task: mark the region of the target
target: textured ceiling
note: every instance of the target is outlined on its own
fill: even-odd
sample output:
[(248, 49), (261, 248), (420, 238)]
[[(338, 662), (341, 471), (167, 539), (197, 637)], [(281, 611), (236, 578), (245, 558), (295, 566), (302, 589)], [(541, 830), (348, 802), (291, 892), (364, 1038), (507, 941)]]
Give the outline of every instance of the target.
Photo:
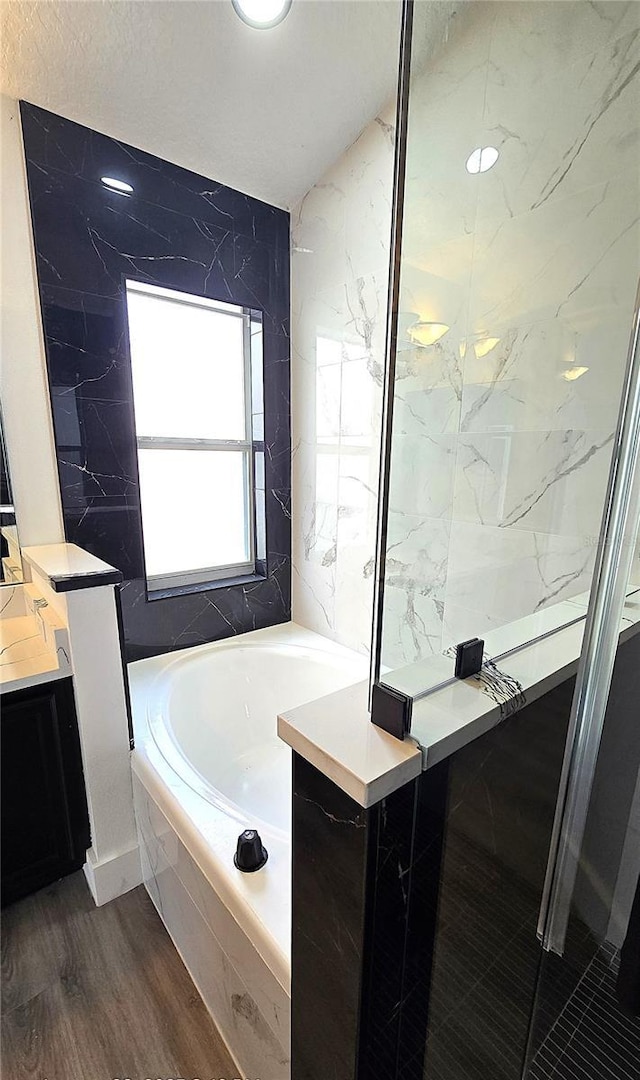
[(2, 91), (27, 100), (272, 203), (290, 208), (314, 183), (394, 94), (397, 70), (400, 0), (294, 0), (290, 14), (280, 26), (270, 31), (251, 30), (236, 17), (229, 0), (27, 0), (4, 0), (0, 5), (2, 24)]

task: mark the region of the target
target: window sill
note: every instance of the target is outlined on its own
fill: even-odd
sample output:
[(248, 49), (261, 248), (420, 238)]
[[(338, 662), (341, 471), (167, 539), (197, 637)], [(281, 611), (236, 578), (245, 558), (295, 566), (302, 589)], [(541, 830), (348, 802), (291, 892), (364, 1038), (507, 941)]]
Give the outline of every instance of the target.
[(250, 574), (203, 582), (189, 584), (168, 589), (150, 589), (147, 585), (147, 602), (177, 597), (197, 593), (202, 593), (266, 580), (266, 574), (256, 572)]

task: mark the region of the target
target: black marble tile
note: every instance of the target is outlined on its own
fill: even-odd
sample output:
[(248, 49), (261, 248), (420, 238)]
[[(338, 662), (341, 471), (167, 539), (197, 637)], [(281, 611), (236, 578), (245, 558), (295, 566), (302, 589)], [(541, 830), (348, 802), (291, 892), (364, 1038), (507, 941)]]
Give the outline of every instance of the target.
[(353, 1080), (421, 1080), (426, 1033), (426, 1017), (435, 925), (435, 906), (447, 785), (446, 768), (439, 770), (440, 781), (431, 785), (429, 798), (422, 797), (419, 782), (414, 780), (366, 811), (299, 756), (294, 754), (292, 1001), (293, 1080), (318, 1080), (326, 1075)]
[[(293, 1008), (293, 1080), (317, 1080), (326, 1075), (356, 1080), (521, 1080), (542, 956), (536, 930), (573, 689), (571, 679), (374, 806), (362, 812), (328, 780), (297, 758), (294, 770)], [(552, 960), (545, 1001), (556, 1006), (540, 1017), (534, 1045), (539, 1045), (575, 984), (579, 964), (572, 964), (572, 976), (559, 979)], [(579, 956), (593, 955), (593, 938), (575, 933)], [(339, 924), (351, 939), (348, 950), (334, 928)], [(319, 957), (321, 943), (331, 970), (326, 972)], [(357, 1022), (352, 1011), (357, 997)], [(358, 1046), (353, 1060), (352, 1039)]]
[(354, 1080), (356, 1072), (365, 922), (365, 882), (370, 814), (297, 754), (293, 755), (293, 917), (292, 940), (292, 1080), (317, 1080), (326, 1077)]
[[(65, 523), (68, 541), (74, 543), (93, 554), (104, 559), (121, 571), (125, 580), (144, 576), (144, 561), (140, 525), (140, 516), (138, 500), (133, 498), (119, 499), (91, 498), (83, 508), (65, 510)], [(110, 555), (107, 561), (106, 552)]]
[(411, 889), (415, 806), (417, 783), (410, 783), (370, 811), (375, 820), (375, 833), (371, 838), (367, 883), (368, 898), (366, 943), (369, 963), (364, 976), (358, 1074), (364, 1080), (373, 1080), (378, 1075), (396, 1077), (401, 1019), (404, 996), (404, 978)]
[(225, 638), (234, 635), (283, 623), (290, 619), (290, 561), (286, 560), (268, 577), (249, 580), (244, 583), (150, 599), (144, 578), (123, 582), (121, 597), (128, 657), (131, 661)]
[[(444, 830), (442, 865), (439, 877), (436, 927), (428, 1009), (428, 1032), (424, 1077), (437, 1076), (444, 1080), (487, 1080), (520, 1080), (530, 1032), (530, 1019), (538, 976), (540, 952), (536, 931), (574, 684), (569, 680), (449, 758), (448, 807)], [(429, 784), (429, 771), (423, 774), (422, 783)]]
[(287, 489), (268, 489), (265, 493), (265, 499), (267, 511), (267, 537), (268, 561), (270, 567), (277, 565), (279, 560), (288, 557), (289, 553), (288, 547), (291, 525), (291, 492)]
[[(134, 205), (131, 199), (64, 173), (42, 172), (32, 166), (28, 169), (32, 215), (36, 232), (36, 254), (39, 278), (43, 285), (55, 286), (64, 283), (65, 288), (115, 299), (122, 295), (126, 278), (234, 303), (245, 303), (245, 299), (236, 299), (242, 292), (234, 283), (234, 240), (232, 232), (149, 204)], [(268, 273), (270, 249), (265, 246), (266, 281), (254, 281), (264, 296), (270, 301)], [(56, 241), (62, 233), (67, 240), (63, 248)], [(245, 244), (257, 247), (257, 243), (246, 240)]]
[[(290, 494), (289, 297), (289, 214), (24, 102), (21, 108), (48, 369), (66, 536), (124, 572), (122, 599), (124, 633), (129, 657), (154, 654), (282, 622), (290, 617)], [(132, 387), (124, 285), (128, 278), (251, 307), (264, 325), (262, 367), (255, 377), (256, 453), (263, 456), (257, 512), (258, 557), (265, 574), (246, 581), (151, 599), (145, 586)], [(135, 191), (130, 198), (104, 188), (99, 179), (106, 174), (131, 182)]]
[(102, 191), (106, 190), (100, 183), (100, 176), (111, 176), (129, 183), (134, 189), (130, 203), (150, 203), (211, 224), (223, 230), (232, 228), (234, 232), (271, 245), (283, 252), (288, 251), (289, 235), (289, 216), (287, 212), (102, 134), (65, 119), (38, 107), (22, 102), (21, 113), (28, 161), (46, 172), (57, 170), (93, 183)]

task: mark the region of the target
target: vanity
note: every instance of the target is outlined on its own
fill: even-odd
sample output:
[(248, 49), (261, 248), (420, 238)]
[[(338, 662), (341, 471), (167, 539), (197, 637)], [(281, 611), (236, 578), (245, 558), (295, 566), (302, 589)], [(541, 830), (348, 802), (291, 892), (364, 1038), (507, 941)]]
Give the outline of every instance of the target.
[(70, 643), (66, 623), (21, 553), (2, 432), (0, 427), (0, 480), (2, 504), (0, 508), (0, 693), (3, 697), (0, 718), (1, 755), (0, 780), (2, 868), (2, 905), (8, 904), (83, 866), (90, 841), (89, 824), (73, 686)]
[(1, 732), (1, 831), (3, 860), (2, 905), (12, 902), (83, 866), (90, 841), (87, 808), (71, 671), (68, 632), (61, 618), (34, 583), (6, 584), (0, 591), (0, 689), (2, 693)]

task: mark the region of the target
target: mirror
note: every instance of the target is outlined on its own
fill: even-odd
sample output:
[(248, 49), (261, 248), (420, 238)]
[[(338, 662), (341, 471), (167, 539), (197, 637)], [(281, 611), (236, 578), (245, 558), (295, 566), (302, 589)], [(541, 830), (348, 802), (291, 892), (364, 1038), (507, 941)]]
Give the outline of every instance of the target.
[(1, 411), (0, 414), (0, 585), (13, 585), (23, 581), (23, 570), (9, 471)]

